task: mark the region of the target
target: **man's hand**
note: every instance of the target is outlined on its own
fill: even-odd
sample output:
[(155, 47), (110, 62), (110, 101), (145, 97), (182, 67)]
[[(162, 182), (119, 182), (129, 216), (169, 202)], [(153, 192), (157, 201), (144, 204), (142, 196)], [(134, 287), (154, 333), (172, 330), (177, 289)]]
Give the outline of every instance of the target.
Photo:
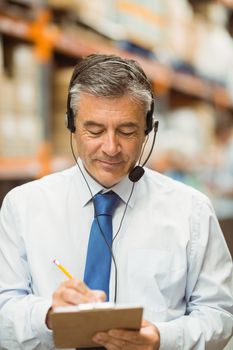
[(74, 278), (61, 283), (57, 290), (53, 293), (52, 302), (52, 306), (47, 314), (46, 321), (48, 328), (52, 329), (50, 318), (50, 314), (52, 310), (56, 307), (60, 306), (64, 306), (77, 305), (83, 303), (87, 303), (102, 302), (106, 300), (106, 295), (103, 291), (97, 290), (92, 290), (87, 287), (85, 283), (79, 280)]
[(93, 337), (93, 341), (99, 345), (103, 346), (109, 350), (158, 350), (160, 345), (160, 335), (158, 330), (156, 326), (151, 323), (147, 321), (143, 320), (142, 325), (140, 331), (116, 330), (111, 330), (107, 332), (99, 332)]

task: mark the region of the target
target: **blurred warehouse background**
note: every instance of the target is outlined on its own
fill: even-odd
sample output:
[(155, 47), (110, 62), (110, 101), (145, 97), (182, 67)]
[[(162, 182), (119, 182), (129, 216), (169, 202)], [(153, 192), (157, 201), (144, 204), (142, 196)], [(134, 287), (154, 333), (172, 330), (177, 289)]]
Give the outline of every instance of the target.
[(155, 94), (156, 113), (160, 123), (156, 145), (148, 166), (197, 188), (205, 193), (211, 198), (231, 251), (233, 253), (233, 107), (233, 0), (212, 1), (178, 0), (83, 0), (13, 1), (1, 0), (0, 5), (0, 198), (0, 205), (5, 194), (14, 186), (68, 166), (73, 163), (69, 146), (69, 135), (64, 123), (66, 107), (67, 89), (73, 66), (83, 56), (94, 52), (113, 53), (138, 60), (152, 81)]

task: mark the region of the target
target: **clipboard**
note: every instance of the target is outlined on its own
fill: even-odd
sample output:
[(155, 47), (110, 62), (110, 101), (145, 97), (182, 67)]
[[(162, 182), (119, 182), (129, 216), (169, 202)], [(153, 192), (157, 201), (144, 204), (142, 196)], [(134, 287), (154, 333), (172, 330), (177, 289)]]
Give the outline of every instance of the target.
[(139, 306), (121, 306), (108, 303), (98, 303), (98, 305), (83, 304), (78, 306), (65, 307), (61, 307), (54, 310), (51, 315), (54, 343), (57, 348), (72, 348), (85, 347), (89, 348), (99, 346), (90, 339), (99, 331), (106, 331), (117, 328), (135, 330), (139, 330), (141, 326), (143, 308)]

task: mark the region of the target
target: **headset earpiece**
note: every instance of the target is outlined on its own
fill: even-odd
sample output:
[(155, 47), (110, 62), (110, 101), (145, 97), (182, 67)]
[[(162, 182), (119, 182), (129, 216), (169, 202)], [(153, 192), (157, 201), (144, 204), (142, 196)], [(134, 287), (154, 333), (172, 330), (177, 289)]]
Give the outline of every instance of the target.
[[(76, 129), (75, 126), (75, 118), (73, 110), (71, 106), (71, 98), (70, 87), (69, 88), (67, 102), (67, 110), (65, 116), (65, 120), (66, 126), (71, 133), (74, 133)], [(74, 81), (71, 78), (71, 82)], [(70, 82), (70, 86), (71, 86), (71, 84)]]
[(72, 109), (71, 108), (66, 112), (65, 119), (66, 127), (71, 131), (69, 132), (74, 133), (76, 129), (75, 124), (74, 126), (75, 119), (73, 114), (74, 114)]
[(147, 135), (151, 132), (153, 128), (153, 123), (154, 125), (153, 121), (154, 121), (153, 115), (154, 111), (154, 100), (152, 100), (151, 104), (150, 109), (147, 113), (146, 118), (146, 127), (145, 134)]

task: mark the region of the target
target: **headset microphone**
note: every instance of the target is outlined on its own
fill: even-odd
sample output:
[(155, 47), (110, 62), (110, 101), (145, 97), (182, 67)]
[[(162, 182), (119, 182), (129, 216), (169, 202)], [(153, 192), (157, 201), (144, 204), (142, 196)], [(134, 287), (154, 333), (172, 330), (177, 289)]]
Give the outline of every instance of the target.
[(143, 167), (139, 165), (135, 167), (130, 171), (130, 172), (128, 176), (130, 180), (134, 183), (140, 180), (142, 176), (143, 176), (145, 171)]
[(145, 173), (144, 166), (147, 162), (149, 158), (150, 157), (154, 147), (156, 137), (157, 129), (158, 131), (158, 126), (159, 122), (157, 121), (155, 121), (154, 126), (154, 133), (152, 145), (149, 153), (146, 159), (141, 166), (139, 165), (138, 165), (131, 170), (128, 176), (131, 182), (132, 181), (134, 183), (139, 181), (144, 174)]

